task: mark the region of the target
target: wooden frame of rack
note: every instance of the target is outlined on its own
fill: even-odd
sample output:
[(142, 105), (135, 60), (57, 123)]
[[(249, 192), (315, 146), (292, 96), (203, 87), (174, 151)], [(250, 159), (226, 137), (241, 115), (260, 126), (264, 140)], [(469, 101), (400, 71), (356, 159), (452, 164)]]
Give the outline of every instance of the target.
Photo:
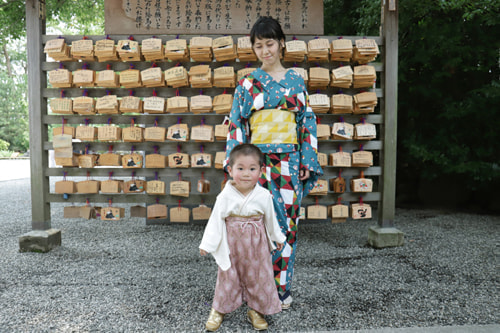
[[(60, 88), (47, 88), (47, 72), (58, 67), (58, 62), (48, 62), (43, 51), (45, 42), (58, 37), (45, 35), (45, 22), (44, 1), (28, 0), (26, 4), (28, 51), (30, 136), (32, 219), (32, 230), (51, 230), (51, 202), (58, 202), (106, 202), (111, 198), (114, 203), (136, 203), (150, 204), (156, 202), (156, 197), (145, 194), (114, 194), (70, 195), (68, 199), (63, 199), (63, 195), (51, 193), (49, 177), (62, 176), (63, 170), (70, 176), (86, 177), (88, 171), (92, 177), (107, 177), (111, 170), (116, 177), (130, 177), (132, 170), (117, 168), (50, 168), (48, 154), (53, 144), (49, 142), (48, 125), (60, 123), (63, 116), (68, 125), (82, 123), (85, 116), (77, 115), (48, 115), (48, 98), (59, 97)], [(377, 87), (371, 90), (376, 92), (379, 104), (376, 113), (364, 116), (367, 122), (377, 125), (377, 139), (363, 142), (363, 149), (376, 152), (376, 164), (368, 168), (349, 168), (343, 170), (343, 176), (350, 177), (359, 175), (361, 169), (367, 177), (376, 178), (374, 192), (362, 194), (363, 202), (377, 202), (378, 226), (384, 228), (394, 227), (397, 118), (397, 91), (398, 21), (395, 1), (383, 0), (382, 35), (366, 38), (374, 39), (381, 48), (380, 62), (371, 63), (377, 70)], [(157, 171), (166, 183), (176, 179), (178, 171), (194, 185), (202, 170), (212, 181), (212, 188), (209, 194), (199, 194), (192, 188), (190, 198), (183, 200), (183, 206), (193, 208), (203, 202), (209, 205), (213, 203), (223, 176), (223, 171), (212, 168), (206, 169), (135, 169), (136, 177), (153, 177)], [(105, 124), (110, 117), (114, 124), (130, 124), (131, 118), (135, 118), (135, 124), (151, 125), (159, 117), (159, 125), (174, 124), (179, 116), (190, 126), (200, 124), (201, 118), (205, 118), (205, 123), (212, 125), (221, 123), (224, 116), (215, 113), (199, 114), (182, 114), (100, 115), (90, 116), (93, 124)], [(319, 142), (319, 152), (334, 153), (341, 142), (344, 149), (352, 151), (359, 148), (359, 142), (353, 141), (342, 142), (328, 140)], [(152, 152), (152, 146), (156, 144), (165, 155), (176, 151), (177, 142), (154, 143), (145, 142), (134, 144), (137, 151)], [(132, 144), (123, 142), (110, 143), (104, 142), (90, 142), (92, 149), (105, 151), (111, 143), (115, 150), (128, 151)], [(224, 149), (225, 141), (216, 141), (205, 144), (206, 152), (213, 154)], [(195, 153), (199, 150), (200, 142), (182, 142), (183, 152)], [(319, 197), (319, 203), (326, 205), (336, 203), (338, 195), (330, 191), (328, 195)], [(175, 95), (175, 88), (162, 87), (156, 89), (158, 96), (167, 98)], [(318, 114), (322, 122), (331, 124), (340, 117), (335, 114)], [(169, 206), (177, 205), (178, 198), (167, 195), (160, 198), (160, 202)], [(342, 201), (358, 202), (360, 195), (352, 193), (341, 194)], [(105, 95), (105, 88), (93, 88), (88, 90), (91, 98)], [(338, 168), (326, 166), (324, 180), (333, 177), (338, 173)], [(139, 88), (135, 89), (137, 97), (151, 96), (152, 88)], [(81, 88), (66, 88), (65, 92), (67, 97), (81, 96)], [(119, 62), (109, 62), (115, 71), (128, 69), (128, 63)], [(214, 96), (223, 92), (223, 88), (204, 88), (204, 94)], [(89, 62), (89, 68), (97, 71), (106, 69), (106, 63)], [(198, 94), (198, 88), (181, 88), (182, 94), (189, 97)], [(81, 69), (81, 62), (64, 62), (65, 67), (69, 70)], [(345, 122), (357, 123), (362, 115), (344, 115)], [(113, 88), (113, 93), (119, 96), (128, 96), (128, 88)], [(77, 40), (81, 40), (83, 36), (69, 35), (63, 36), (68, 44)], [(151, 67), (149, 62), (136, 62), (135, 69), (143, 69)], [(171, 62), (158, 62), (163, 70), (176, 65)], [(303, 206), (313, 203), (315, 198), (308, 197), (303, 199)], [(159, 35), (163, 43), (176, 37), (168, 35)], [(246, 63), (230, 62), (237, 70), (243, 68)], [(128, 35), (111, 35), (112, 40), (127, 39)], [(135, 40), (139, 41), (152, 37), (147, 35), (136, 35)], [(331, 95), (337, 88), (328, 88), (320, 92)], [(86, 143), (74, 143), (74, 148), (83, 150)], [(211, 62), (210, 67), (215, 68), (225, 64), (220, 62)], [(103, 39), (103, 36), (86, 36), (94, 41)], [(302, 40), (307, 41), (317, 36), (300, 36)], [(182, 64), (187, 68), (198, 63), (191, 62)], [(331, 41), (338, 36), (320, 36)], [(355, 36), (344, 37), (351, 40), (363, 38)], [(167, 221), (150, 221), (146, 223), (163, 223)], [(300, 65), (307, 68), (311, 65), (304, 62)], [(332, 61), (325, 66), (332, 70)], [(179, 36), (189, 40), (192, 35)], [(230, 94), (234, 89), (227, 89)], [(241, 36), (233, 35), (234, 39)], [(219, 36), (207, 35), (214, 38)]]

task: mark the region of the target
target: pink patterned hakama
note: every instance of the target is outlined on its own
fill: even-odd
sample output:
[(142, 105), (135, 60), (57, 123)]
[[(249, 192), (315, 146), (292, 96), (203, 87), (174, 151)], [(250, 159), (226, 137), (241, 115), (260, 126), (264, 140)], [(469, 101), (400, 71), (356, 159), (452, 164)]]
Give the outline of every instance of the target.
[(212, 307), (217, 311), (223, 313), (229, 313), (237, 309), (245, 302), (251, 308), (265, 315), (275, 314), (281, 311), (281, 304), (277, 293), (273, 275), (273, 271), (270, 251), (262, 216), (256, 217), (226, 217), (227, 238), (230, 252), (231, 267), (225, 272), (219, 267), (214, 299)]

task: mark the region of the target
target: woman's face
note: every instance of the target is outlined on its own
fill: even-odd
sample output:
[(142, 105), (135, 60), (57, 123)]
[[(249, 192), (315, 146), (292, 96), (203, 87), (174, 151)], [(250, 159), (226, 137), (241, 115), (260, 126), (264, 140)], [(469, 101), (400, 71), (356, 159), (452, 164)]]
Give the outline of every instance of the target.
[(280, 59), (281, 44), (279, 40), (265, 38), (261, 39), (257, 37), (253, 45), (253, 49), (256, 55), (263, 65), (272, 66), (281, 60)]

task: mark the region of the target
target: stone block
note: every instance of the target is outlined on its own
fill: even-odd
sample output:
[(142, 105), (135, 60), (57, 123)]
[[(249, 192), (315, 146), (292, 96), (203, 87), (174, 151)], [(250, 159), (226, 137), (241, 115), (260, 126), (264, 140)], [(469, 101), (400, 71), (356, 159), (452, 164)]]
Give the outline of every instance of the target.
[(56, 247), (61, 245), (61, 231), (56, 229), (49, 229), (47, 230), (34, 230), (27, 233), (19, 237), (20, 252), (41, 252), (45, 253)]
[(369, 228), (368, 237), (368, 242), (370, 246), (377, 248), (395, 247), (399, 246), (403, 246), (404, 242), (404, 233), (395, 228), (391, 227), (384, 227), (374, 226)]

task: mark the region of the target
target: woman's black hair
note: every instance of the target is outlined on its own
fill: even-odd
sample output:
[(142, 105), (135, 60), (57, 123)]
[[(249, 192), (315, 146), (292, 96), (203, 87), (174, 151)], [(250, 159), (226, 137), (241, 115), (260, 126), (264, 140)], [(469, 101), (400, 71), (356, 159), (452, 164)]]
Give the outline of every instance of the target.
[(286, 41), (285, 35), (279, 22), (275, 19), (269, 16), (262, 16), (255, 22), (252, 28), (250, 33), (250, 37), (252, 45), (254, 44), (256, 39), (263, 39), (265, 38), (270, 39), (274, 39), (278, 41)]

